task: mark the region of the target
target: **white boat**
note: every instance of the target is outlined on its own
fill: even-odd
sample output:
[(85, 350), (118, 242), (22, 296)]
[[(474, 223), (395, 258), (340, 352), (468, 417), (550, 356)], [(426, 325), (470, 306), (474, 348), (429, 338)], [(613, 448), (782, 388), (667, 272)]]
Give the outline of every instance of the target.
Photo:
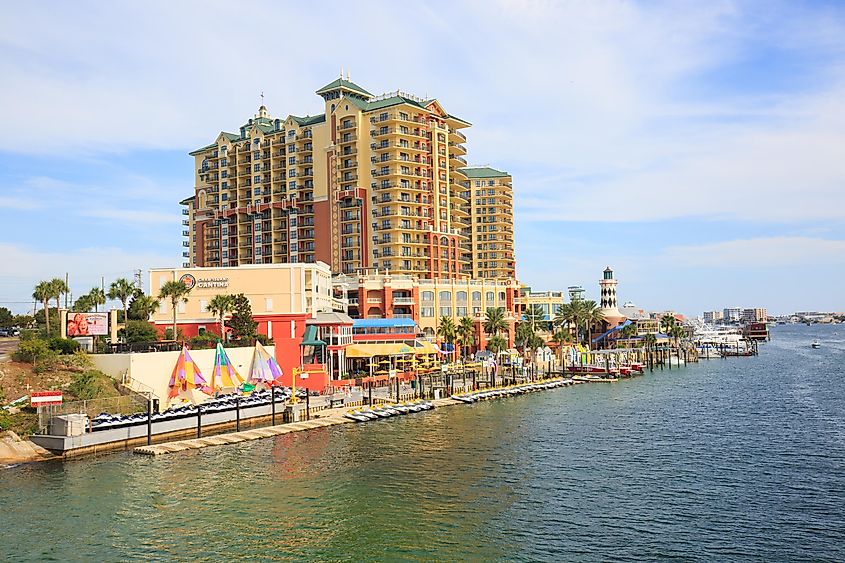
[(820, 348), (821, 344), (818, 340), (814, 340), (811, 344), (811, 347), (815, 349)]
[(722, 357), (722, 355), (719, 351), (715, 344), (711, 343), (701, 343), (698, 347), (699, 359), (717, 359)]

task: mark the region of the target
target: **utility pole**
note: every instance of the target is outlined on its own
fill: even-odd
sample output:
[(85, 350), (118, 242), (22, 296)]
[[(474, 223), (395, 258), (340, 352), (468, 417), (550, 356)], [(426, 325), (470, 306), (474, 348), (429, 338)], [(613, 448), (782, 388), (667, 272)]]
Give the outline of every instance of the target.
[(65, 293), (65, 309), (68, 309), (69, 284), (69, 273), (66, 272), (65, 283), (66, 288), (67, 290)]
[(138, 289), (143, 291), (142, 276), (142, 271), (141, 269), (137, 269), (134, 274), (135, 280), (135, 285)]

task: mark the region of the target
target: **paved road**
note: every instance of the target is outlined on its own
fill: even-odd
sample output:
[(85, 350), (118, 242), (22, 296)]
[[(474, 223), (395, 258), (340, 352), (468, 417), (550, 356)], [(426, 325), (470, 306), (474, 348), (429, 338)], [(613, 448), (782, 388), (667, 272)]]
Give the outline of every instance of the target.
[(18, 338), (12, 338), (0, 337), (0, 362), (9, 360), (9, 353), (14, 350), (17, 346), (18, 342)]

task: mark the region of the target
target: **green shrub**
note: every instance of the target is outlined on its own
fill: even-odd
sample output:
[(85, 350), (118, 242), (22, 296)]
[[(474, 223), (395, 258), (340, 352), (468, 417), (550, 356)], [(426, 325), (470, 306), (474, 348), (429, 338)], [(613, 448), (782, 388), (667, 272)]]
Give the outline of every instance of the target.
[(65, 367), (64, 363), (58, 353), (49, 349), (47, 353), (35, 359), (33, 363), (33, 372), (39, 374), (49, 372), (59, 371)]
[(90, 369), (82, 373), (74, 375), (68, 388), (69, 392), (79, 399), (84, 400), (116, 396), (118, 393), (115, 387), (113, 380), (103, 373), (97, 370)]
[(125, 341), (128, 343), (145, 343), (158, 341), (158, 334), (156, 330), (149, 322), (141, 320), (131, 320), (126, 324), (125, 335)]
[(68, 355), (73, 354), (81, 348), (80, 344), (76, 340), (65, 338), (53, 338), (49, 341), (48, 345), (50, 349), (64, 355)]
[(12, 357), (15, 361), (33, 363), (38, 359), (55, 353), (51, 351), (45, 341), (36, 339), (26, 340), (20, 342), (16, 351), (12, 353)]
[[(173, 335), (172, 327), (165, 329), (165, 333), (164, 340), (174, 340)], [(184, 334), (181, 328), (177, 327), (177, 336), (175, 340), (182, 342), (186, 339)]]
[(190, 341), (191, 347), (195, 349), (211, 348), (215, 346), (219, 338), (215, 335), (206, 333), (192, 337)]
[(256, 334), (254, 338), (264, 346), (273, 345), (274, 343), (273, 339), (263, 334)]
[(39, 338), (39, 331), (35, 329), (26, 329), (21, 331), (20, 338), (21, 342), (34, 340)]

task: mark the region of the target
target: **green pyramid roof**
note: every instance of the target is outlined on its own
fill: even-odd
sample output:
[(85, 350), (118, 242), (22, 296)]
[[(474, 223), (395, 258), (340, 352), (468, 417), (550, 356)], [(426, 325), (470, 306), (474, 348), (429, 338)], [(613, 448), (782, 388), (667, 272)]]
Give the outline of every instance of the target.
[(338, 78), (315, 92), (319, 95), (337, 89), (346, 89), (371, 98), (374, 94), (372, 94), (356, 84), (350, 81), (340, 78)]

